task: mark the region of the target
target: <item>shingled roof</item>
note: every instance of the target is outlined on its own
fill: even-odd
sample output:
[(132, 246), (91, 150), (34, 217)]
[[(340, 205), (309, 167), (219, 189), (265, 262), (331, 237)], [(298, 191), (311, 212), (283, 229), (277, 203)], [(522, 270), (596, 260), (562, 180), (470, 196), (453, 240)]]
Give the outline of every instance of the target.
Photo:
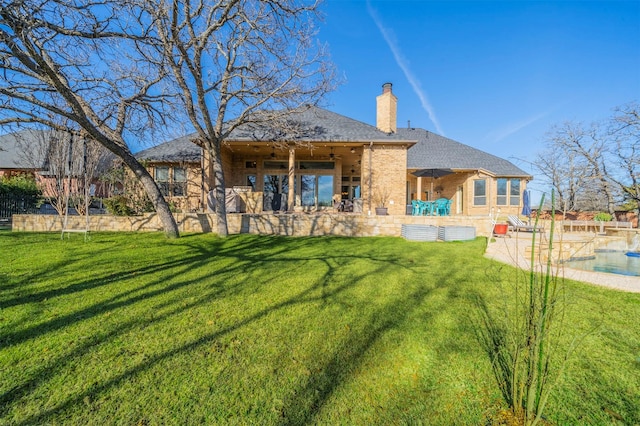
[(156, 146), (139, 152), (135, 155), (139, 160), (143, 160), (155, 162), (200, 162), (201, 148), (191, 141), (198, 135), (194, 134), (190, 134), (173, 140), (162, 143)]
[[(288, 116), (284, 125), (276, 128), (270, 127), (263, 124), (248, 124), (234, 130), (229, 137), (228, 141), (251, 142), (281, 140), (304, 142), (360, 142), (415, 143), (415, 139), (405, 139), (396, 133), (387, 133), (380, 131), (376, 127), (324, 109), (312, 106), (302, 108)], [(200, 148), (192, 142), (198, 135), (194, 133), (161, 144), (142, 151), (135, 155), (138, 159), (150, 161), (181, 162), (195, 162), (200, 160)]]
[(282, 124), (275, 130), (264, 125), (254, 125), (250, 124), (236, 129), (229, 138), (230, 140), (245, 141), (268, 141), (276, 138), (282, 140), (293, 140), (305, 142), (375, 142), (404, 143), (409, 142), (396, 133), (385, 133), (374, 126), (315, 106), (305, 106), (285, 117)]
[(7, 134), (0, 136), (0, 169), (39, 170), (46, 168), (46, 161), (45, 150), (41, 148), (42, 144), (48, 139), (52, 131), (48, 130), (36, 130), (29, 129)]
[(455, 170), (484, 170), (496, 176), (533, 178), (530, 174), (522, 170), (509, 161), (453, 140), (422, 129), (415, 128), (397, 128), (397, 134), (402, 138), (417, 140), (417, 144), (409, 148), (407, 159), (407, 169), (449, 168)]
[[(417, 143), (408, 149), (407, 169), (448, 168), (456, 170), (484, 170), (497, 176), (532, 178), (531, 176), (507, 160), (487, 153), (472, 147), (425, 130), (414, 128), (398, 128), (396, 133), (385, 133), (370, 125), (318, 107), (307, 107), (288, 117), (288, 125), (284, 126), (286, 131), (280, 130), (276, 131), (263, 125), (247, 125), (233, 131), (228, 140), (241, 142), (248, 141), (296, 140), (303, 142), (366, 142), (370, 141), (394, 143)], [(194, 133), (164, 143), (140, 152), (136, 156), (142, 160), (161, 162), (199, 162), (201, 149), (191, 141), (198, 136)]]

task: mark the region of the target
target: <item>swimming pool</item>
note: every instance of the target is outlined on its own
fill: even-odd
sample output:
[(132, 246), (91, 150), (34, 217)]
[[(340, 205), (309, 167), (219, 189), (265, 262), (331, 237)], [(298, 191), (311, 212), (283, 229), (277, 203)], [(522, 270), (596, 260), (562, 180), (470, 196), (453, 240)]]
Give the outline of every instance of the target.
[(600, 252), (596, 251), (594, 259), (578, 260), (574, 260), (567, 262), (567, 266), (571, 268), (589, 271), (603, 272), (631, 276), (640, 276), (640, 257), (636, 257), (626, 256), (624, 252)]

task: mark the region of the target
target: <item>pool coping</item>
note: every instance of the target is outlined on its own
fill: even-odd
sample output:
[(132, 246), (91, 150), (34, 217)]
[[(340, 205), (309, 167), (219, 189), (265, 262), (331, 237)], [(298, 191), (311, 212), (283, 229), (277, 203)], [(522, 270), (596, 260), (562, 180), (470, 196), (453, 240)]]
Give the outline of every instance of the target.
[[(531, 259), (525, 256), (525, 249), (532, 246), (532, 234), (529, 232), (513, 232), (508, 236), (489, 240), (485, 254), (486, 257), (505, 263), (512, 265), (525, 270), (529, 270), (531, 266)], [(640, 293), (640, 277), (592, 271), (588, 271), (570, 268), (565, 263), (561, 265), (554, 265), (555, 271), (560, 277), (623, 291), (629, 292)], [(542, 271), (545, 266), (541, 260), (535, 267), (538, 270)], [(564, 234), (562, 238), (576, 238), (582, 236)]]

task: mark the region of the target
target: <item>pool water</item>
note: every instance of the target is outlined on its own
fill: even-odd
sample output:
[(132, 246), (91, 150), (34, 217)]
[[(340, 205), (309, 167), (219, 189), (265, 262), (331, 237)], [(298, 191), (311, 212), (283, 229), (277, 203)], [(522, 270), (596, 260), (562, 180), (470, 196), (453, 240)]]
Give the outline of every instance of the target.
[(627, 256), (622, 252), (596, 252), (594, 259), (568, 261), (567, 266), (574, 269), (610, 273), (631, 276), (640, 276), (640, 257)]

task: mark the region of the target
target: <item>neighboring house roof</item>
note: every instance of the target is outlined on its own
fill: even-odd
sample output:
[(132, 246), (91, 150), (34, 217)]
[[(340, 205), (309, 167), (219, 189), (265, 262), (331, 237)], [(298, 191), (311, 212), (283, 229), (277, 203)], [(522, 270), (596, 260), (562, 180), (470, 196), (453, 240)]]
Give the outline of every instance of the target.
[[(275, 140), (294, 140), (298, 142), (362, 142), (415, 143), (415, 139), (406, 139), (397, 134), (390, 134), (380, 131), (376, 127), (315, 106), (308, 106), (287, 116), (285, 123), (277, 128), (269, 127), (263, 124), (248, 124), (234, 130), (228, 138), (229, 141), (260, 141), (267, 142)], [(161, 144), (137, 153), (136, 157), (142, 160), (162, 162), (192, 162), (199, 161), (200, 148), (190, 141), (196, 139), (198, 134), (194, 133)]]
[(505, 159), (490, 154), (472, 147), (423, 129), (413, 128), (397, 128), (397, 134), (405, 138), (419, 141), (408, 150), (407, 169), (449, 168), (455, 170), (484, 170), (496, 176), (503, 176), (532, 178), (532, 176)]
[(48, 135), (51, 131), (29, 129), (0, 136), (0, 169), (37, 170), (41, 170), (46, 168), (46, 149), (42, 149), (43, 143), (47, 139)]
[[(5, 169), (29, 171), (38, 171), (41, 176), (52, 176), (56, 174), (51, 171), (51, 164), (48, 162), (51, 157), (51, 142), (54, 136), (68, 138), (68, 134), (53, 130), (47, 130), (28, 129), (0, 136), (0, 170)], [(100, 154), (95, 172), (99, 174), (104, 172), (112, 167), (116, 156), (105, 149)], [(75, 155), (81, 155), (83, 151), (77, 151), (78, 147), (82, 147), (76, 143)], [(69, 170), (65, 163), (65, 171)]]

